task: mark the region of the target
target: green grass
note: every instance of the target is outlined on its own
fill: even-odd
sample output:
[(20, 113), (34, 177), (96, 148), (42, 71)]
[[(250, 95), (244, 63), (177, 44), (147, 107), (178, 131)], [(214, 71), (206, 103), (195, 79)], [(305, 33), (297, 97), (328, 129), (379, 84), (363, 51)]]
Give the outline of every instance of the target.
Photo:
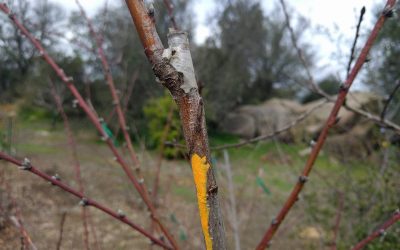
[(192, 188), (191, 188), (184, 186), (175, 186), (171, 188), (173, 193), (174, 194), (182, 198), (187, 202), (193, 203), (197, 201), (194, 193)]
[(23, 144), (18, 144), (16, 148), (17, 148), (18, 151), (21, 151), (27, 154), (52, 154), (60, 152), (60, 149), (50, 145), (45, 145), (30, 143), (21, 143)]

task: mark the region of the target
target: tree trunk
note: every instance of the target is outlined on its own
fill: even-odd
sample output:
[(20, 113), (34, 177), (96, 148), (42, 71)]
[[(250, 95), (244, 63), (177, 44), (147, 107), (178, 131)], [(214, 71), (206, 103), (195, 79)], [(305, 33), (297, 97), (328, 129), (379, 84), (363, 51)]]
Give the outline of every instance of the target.
[(185, 32), (170, 30), (168, 37), (169, 49), (164, 49), (155, 27), (153, 15), (154, 15), (154, 10), (147, 10), (142, 0), (126, 0), (128, 7), (145, 50), (146, 55), (153, 67), (154, 73), (158, 80), (168, 89), (178, 106), (186, 143), (189, 152), (197, 194), (199, 210), (202, 228), (206, 246), (207, 249), (226, 249), (224, 228), (218, 198), (218, 188), (211, 164), (203, 102), (198, 90), (187, 36)]

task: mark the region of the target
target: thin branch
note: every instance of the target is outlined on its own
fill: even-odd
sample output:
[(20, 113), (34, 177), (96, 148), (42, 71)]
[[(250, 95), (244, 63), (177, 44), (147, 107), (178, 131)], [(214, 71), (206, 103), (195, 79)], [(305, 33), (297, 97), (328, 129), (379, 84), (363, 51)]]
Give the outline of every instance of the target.
[[(349, 76), (345, 82), (341, 87), (335, 103), (329, 116), (320, 134), (316, 143), (313, 147), (310, 155), (300, 176), (289, 197), (275, 219), (272, 222), (256, 249), (259, 250), (265, 249), (269, 245), (271, 240), (288, 213), (298, 199), (298, 195), (302, 190), (305, 184), (317, 158), (328, 135), (329, 130), (336, 124), (338, 114), (343, 104), (351, 86), (364, 63), (373, 44), (377, 37), (379, 32), (383, 26), (387, 17), (383, 12), (377, 21), (362, 50)], [(394, 7), (395, 0), (388, 0), (385, 9)]]
[[(130, 83), (126, 91), (126, 94), (124, 98), (123, 105), (123, 114), (127, 114), (129, 102), (133, 93), (133, 90), (137, 79), (139, 74), (139, 72), (137, 69), (132, 76)], [(115, 134), (115, 137), (118, 138), (119, 132), (121, 128), (121, 127), (119, 124), (118, 127), (114, 134)]]
[[(303, 121), (315, 111), (327, 103), (327, 100), (324, 100), (319, 103), (305, 112), (299, 116), (293, 121), (286, 126), (285, 126), (274, 131), (268, 134), (259, 136), (251, 139), (248, 139), (238, 143), (226, 144), (218, 146), (211, 146), (210, 149), (213, 150), (222, 150), (232, 148), (236, 148), (266, 140), (273, 138), (278, 135), (289, 130), (294, 127), (298, 124)], [(177, 143), (171, 142), (165, 142), (166, 147), (167, 146), (171, 146), (175, 147), (184, 148), (187, 146)]]
[(226, 249), (225, 236), (221, 211), (218, 199), (218, 188), (211, 161), (208, 142), (208, 138), (205, 120), (204, 104), (198, 90), (187, 35), (187, 33), (183, 32), (170, 30), (168, 37), (168, 42), (169, 48), (165, 49), (156, 30), (154, 20), (154, 10), (147, 10), (143, 1), (137, 0), (125, 0), (148, 59), (152, 66), (154, 74), (157, 78), (170, 92), (178, 106), (183, 130), (191, 161), (193, 175), (197, 193), (199, 212), (205, 244), (207, 249), (217, 249), (221, 250)]
[[(53, 97), (56, 104), (58, 110), (63, 120), (64, 125), (64, 129), (67, 135), (68, 145), (70, 149), (74, 167), (75, 173), (75, 179), (78, 184), (80, 193), (85, 194), (85, 192), (81, 174), (81, 168), (80, 163), (78, 158), (77, 147), (76, 142), (69, 123), (68, 117), (65, 112), (63, 108), (60, 96), (57, 93), (54, 83), (49, 79), (51, 91)], [(81, 210), (81, 214), (84, 232), (83, 237), (85, 248), (88, 250), (90, 249), (89, 242), (88, 218), (87, 213), (87, 209), (83, 206)]]
[(363, 21), (363, 17), (365, 13), (366, 9), (365, 6), (363, 6), (360, 12), (360, 15), (356, 29), (356, 31), (352, 47), (351, 48), (350, 56), (347, 68), (347, 76), (345, 77), (348, 77), (350, 73), (352, 63), (355, 57), (355, 50), (359, 36), (359, 33), (362, 21)]
[(33, 242), (29, 234), (24, 225), (22, 215), (20, 208), (17, 203), (16, 199), (14, 197), (11, 192), (11, 188), (8, 182), (5, 182), (5, 186), (7, 191), (8, 197), (11, 201), (12, 207), (13, 207), (15, 211), (15, 215), (14, 219), (11, 220), (19, 230), (21, 234), (21, 238), (22, 244), (28, 246), (33, 250), (37, 250), (37, 248)]
[(72, 77), (68, 77), (60, 67), (45, 50), (38, 40), (21, 24), (7, 6), (6, 4), (0, 4), (0, 10), (7, 14), (16, 27), (20, 30), (22, 34), (26, 36), (39, 52), (43, 59), (48, 63), (58, 76), (67, 86), (76, 99), (78, 105), (81, 107), (95, 127), (114, 155), (116, 159), (133, 185), (140, 195), (150, 212), (151, 219), (156, 222), (174, 247), (177, 248), (174, 240), (163, 224), (162, 224), (148, 195), (147, 190), (144, 186), (144, 182), (143, 178), (137, 179), (131, 170), (128, 165), (116, 148), (111, 139), (104, 130), (100, 121), (99, 117), (94, 113), (90, 107), (84, 100), (73, 83)]
[(62, 241), (63, 237), (64, 227), (65, 222), (67, 213), (65, 212), (63, 212), (61, 216), (60, 224), (59, 235), (56, 247), (56, 250), (60, 250), (61, 249)]
[(392, 100), (393, 100), (396, 93), (400, 88), (400, 78), (398, 81), (397, 79), (396, 85), (390, 94), (388, 99), (387, 100), (380, 116), (380, 117), (382, 121), (386, 119), (385, 118), (387, 111), (389, 105)]
[(240, 241), (239, 222), (237, 214), (236, 203), (233, 180), (232, 171), (229, 156), (229, 154), (227, 150), (222, 151), (224, 155), (224, 159), (225, 163), (223, 165), (225, 169), (227, 174), (228, 184), (229, 197), (230, 205), (231, 224), (232, 224), (235, 243), (235, 250), (241, 250)]
[(288, 13), (286, 5), (284, 0), (280, 0), (280, 2), (282, 9), (283, 10), (286, 22), (286, 25), (289, 31), (291, 40), (292, 40), (292, 45), (293, 45), (302, 64), (306, 72), (307, 76), (309, 80), (309, 87), (312, 91), (317, 93), (323, 96), (327, 97), (330, 96), (326, 94), (316, 83), (311, 73), (311, 71), (309, 65), (304, 56), (304, 54), (302, 50), (299, 46), (297, 40), (294, 30), (291, 25), (289, 13)]
[[(95, 30), (90, 19), (88, 17), (82, 6), (80, 4), (79, 0), (75, 0), (80, 9), (82, 15), (85, 19), (89, 28), (91, 34), (96, 43), (98, 54), (100, 58), (105, 76), (108, 85), (110, 90), (113, 101), (112, 105), (113, 104), (117, 113), (118, 121), (124, 137), (132, 163), (135, 165), (136, 174), (139, 178), (139, 180), (143, 180), (143, 176), (141, 170), (141, 165), (137, 157), (134, 149), (132, 143), (128, 130), (129, 129), (126, 123), (126, 119), (122, 109), (111, 72), (111, 69), (103, 49), (103, 38)], [(144, 186), (144, 182), (140, 181), (139, 184), (141, 189), (141, 193), (143, 200), (147, 203), (148, 207), (152, 214), (152, 219), (158, 224), (165, 235), (171, 244), (177, 249), (177, 244), (171, 233), (162, 225), (157, 217), (156, 213), (155, 208), (151, 203), (151, 199), (149, 196), (147, 188)]]
[(170, 0), (163, 0), (164, 4), (165, 5), (172, 25), (175, 30), (179, 30), (179, 28), (175, 20), (174, 11), (174, 6)]
[(156, 172), (154, 180), (153, 190), (152, 195), (153, 203), (157, 205), (157, 198), (159, 186), (160, 172), (165, 149), (165, 142), (168, 135), (170, 131), (172, 121), (175, 110), (175, 106), (173, 105), (172, 104), (168, 113), (167, 118), (162, 134), (160, 142), (160, 147), (158, 157), (156, 163)]
[(0, 152), (0, 160), (4, 160), (17, 166), (22, 170), (29, 172), (58, 187), (76, 197), (80, 199), (80, 204), (84, 206), (90, 206), (95, 208), (109, 215), (119, 221), (129, 226), (151, 240), (155, 244), (167, 249), (171, 249), (172, 248), (162, 241), (156, 238), (144, 229), (137, 225), (126, 217), (126, 216), (114, 211), (107, 207), (87, 197), (83, 194), (77, 190), (70, 187), (59, 180), (58, 179), (48, 175), (34, 166), (26, 157), (24, 161), (17, 160), (17, 159), (2, 152)]
[(339, 230), (341, 219), (342, 214), (343, 210), (344, 202), (344, 194), (341, 192), (339, 192), (338, 195), (338, 205), (335, 222), (334, 233), (332, 244), (332, 250), (336, 250), (337, 248), (337, 237)]
[[(303, 53), (297, 42), (296, 36), (294, 30), (291, 25), (289, 15), (287, 11), (286, 5), (284, 0), (280, 0), (281, 5), (285, 16), (286, 22), (287, 27), (290, 33), (292, 43), (303, 66), (306, 72), (308, 79), (308, 88), (313, 92), (323, 97), (330, 102), (335, 102), (334, 98), (321, 89), (315, 81), (313, 77), (309, 66), (303, 55)], [(400, 135), (400, 126), (388, 120), (379, 119), (379, 116), (375, 115), (363, 110), (353, 107), (347, 105), (343, 106), (348, 110), (353, 112), (359, 115), (363, 116), (377, 124), (393, 130)]]
[(398, 210), (397, 210), (390, 219), (385, 222), (384, 224), (379, 227), (379, 229), (375, 231), (367, 237), (361, 241), (355, 246), (351, 249), (354, 250), (360, 250), (362, 249), (368, 244), (375, 239), (380, 236), (383, 236), (388, 228), (390, 227), (400, 220), (400, 211)]
[(291, 129), (304, 120), (316, 110), (323, 106), (328, 101), (324, 100), (319, 103), (305, 112), (299, 116), (293, 121), (287, 125), (272, 132), (268, 134), (259, 136), (251, 139), (246, 140), (242, 142), (230, 144), (227, 144), (219, 146), (211, 147), (212, 150), (221, 150), (231, 148), (235, 148), (243, 146), (249, 144), (251, 144), (270, 139), (278, 135)]

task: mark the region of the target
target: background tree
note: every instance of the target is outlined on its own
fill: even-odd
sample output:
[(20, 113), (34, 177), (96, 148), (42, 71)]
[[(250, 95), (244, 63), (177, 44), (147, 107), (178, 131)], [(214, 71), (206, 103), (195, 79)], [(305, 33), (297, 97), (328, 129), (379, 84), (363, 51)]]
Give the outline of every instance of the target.
[[(207, 114), (210, 120), (215, 122), (222, 119), (226, 113), (241, 104), (262, 102), (273, 95), (282, 95), (288, 97), (293, 97), (299, 89), (296, 83), (303, 79), (301, 65), (291, 45), (290, 40), (281, 16), (274, 9), (266, 16), (259, 1), (249, 1), (237, 0), (235, 1), (218, 1), (219, 10), (216, 14), (217, 20), (216, 26), (217, 34), (211, 38), (202, 46), (195, 51), (195, 57), (198, 74), (198, 78), (205, 84), (204, 95), (207, 100)], [(299, 17), (297, 30), (304, 30), (307, 26), (305, 19)], [(311, 59), (310, 53), (306, 49), (305, 58)]]
[[(1, 16), (0, 37), (0, 94), (2, 102), (12, 99), (14, 95), (21, 94), (17, 90), (17, 86), (23, 84), (24, 81), (29, 78), (28, 76), (39, 62), (36, 59), (37, 53), (29, 44), (17, 29), (7, 21), (7, 16)], [(31, 1), (23, 0), (13, 1), (13, 3), (11, 7), (18, 16), (23, 24), (29, 29), (33, 31), (33, 35), (43, 42), (44, 45), (50, 52), (55, 51), (56, 44), (60, 44), (59, 35), (62, 29), (62, 23), (65, 17), (60, 6), (46, 0), (38, 0), (33, 5)], [(16, 71), (19, 72), (18, 74), (12, 73)]]

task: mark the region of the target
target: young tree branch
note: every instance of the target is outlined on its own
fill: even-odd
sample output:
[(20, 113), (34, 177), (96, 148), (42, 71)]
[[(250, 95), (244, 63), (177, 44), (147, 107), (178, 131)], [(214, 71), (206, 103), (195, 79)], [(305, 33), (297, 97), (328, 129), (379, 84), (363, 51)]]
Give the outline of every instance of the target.
[(359, 36), (359, 33), (362, 21), (363, 21), (363, 17), (365, 13), (366, 9), (365, 6), (363, 6), (360, 12), (360, 16), (357, 25), (355, 35), (351, 49), (349, 60), (347, 68), (347, 73), (346, 77), (348, 77), (350, 73), (352, 63), (355, 57), (355, 50)]
[(376, 238), (384, 235), (386, 230), (393, 225), (399, 221), (400, 221), (400, 211), (398, 210), (396, 211), (395, 211), (391, 218), (384, 223), (384, 224), (380, 226), (378, 230), (375, 231), (367, 237), (361, 241), (355, 246), (351, 249), (354, 250), (360, 250), (362, 249), (368, 244)]
[[(346, 81), (341, 87), (333, 108), (320, 134), (316, 143), (313, 147), (311, 153), (297, 182), (287, 200), (275, 219), (272, 222), (256, 249), (259, 250), (265, 249), (269, 245), (271, 240), (288, 213), (298, 199), (298, 195), (302, 190), (305, 184), (317, 158), (328, 135), (329, 130), (336, 124), (337, 116), (344, 102), (349, 89), (364, 63), (373, 44), (379, 32), (383, 26), (387, 18), (387, 14), (383, 11), (376, 23), (367, 40), (359, 56)], [(385, 7), (385, 10), (393, 8), (396, 0), (388, 0)]]
[[(308, 89), (317, 94), (323, 97), (327, 100), (331, 102), (336, 101), (331, 96), (321, 89), (315, 81), (311, 73), (309, 65), (305, 59), (302, 51), (300, 47), (297, 42), (296, 36), (293, 28), (292, 28), (289, 16), (286, 5), (284, 0), (280, 0), (281, 5), (283, 10), (286, 21), (286, 25), (290, 33), (290, 38), (291, 36), (292, 43), (303, 66), (306, 71), (307, 76), (308, 80)], [(379, 116), (375, 115), (363, 110), (353, 107), (349, 106), (345, 103), (344, 108), (357, 114), (363, 116), (377, 124), (393, 130), (398, 134), (400, 134), (400, 126), (388, 120), (384, 119), (380, 119)]]
[(145, 50), (145, 53), (153, 68), (154, 73), (157, 78), (170, 92), (178, 106), (185, 139), (191, 162), (194, 179), (196, 187), (199, 208), (202, 228), (205, 242), (207, 249), (226, 249), (223, 222), (218, 199), (218, 188), (211, 163), (205, 119), (203, 101), (199, 94), (194, 72), (189, 46), (188, 38), (186, 33), (173, 30), (168, 33), (168, 41), (169, 47), (165, 51), (155, 27), (153, 15), (154, 11), (148, 11), (145, 6), (143, 1), (139, 0), (125, 0), (129, 9), (134, 23)]
[(53, 59), (46, 51), (41, 44), (23, 25), (8, 8), (6, 4), (2, 3), (0, 6), (0, 10), (7, 14), (16, 27), (20, 30), (22, 34), (26, 36), (29, 40), (39, 52), (43, 59), (48, 63), (58, 76), (67, 86), (76, 99), (78, 105), (81, 107), (102, 137), (114, 155), (116, 159), (133, 185), (140, 195), (150, 212), (150, 216), (153, 221), (157, 223), (174, 248), (178, 248), (174, 239), (167, 229), (162, 223), (158, 216), (145, 187), (143, 178), (138, 179), (136, 178), (126, 162), (116, 148), (111, 139), (104, 130), (102, 126), (101, 121), (97, 115), (92, 110), (82, 97), (75, 86), (71, 77), (67, 77), (64, 71)]
[(156, 238), (145, 230), (124, 216), (99, 203), (87, 197), (79, 191), (72, 188), (60, 181), (53, 177), (48, 175), (37, 168), (36, 168), (26, 157), (24, 161), (17, 160), (17, 159), (2, 152), (0, 152), (0, 160), (4, 160), (17, 166), (21, 169), (29, 172), (49, 182), (53, 185), (57, 186), (63, 190), (80, 199), (81, 199), (80, 204), (84, 206), (90, 206), (95, 208), (107, 214), (121, 222), (129, 226), (151, 240), (153, 243), (158, 245), (166, 249), (172, 249), (166, 243)]
[[(64, 129), (67, 135), (68, 147), (69, 145), (71, 153), (75, 172), (75, 179), (78, 184), (80, 193), (84, 194), (85, 192), (81, 174), (81, 168), (80, 163), (78, 158), (76, 142), (71, 129), (68, 118), (63, 108), (61, 99), (56, 90), (54, 83), (50, 79), (51, 92), (55, 102), (58, 110), (63, 120), (64, 125)], [(88, 250), (90, 249), (89, 244), (89, 238), (88, 221), (87, 208), (84, 206), (82, 206), (81, 213), (82, 220), (84, 232), (83, 236), (85, 248)]]

